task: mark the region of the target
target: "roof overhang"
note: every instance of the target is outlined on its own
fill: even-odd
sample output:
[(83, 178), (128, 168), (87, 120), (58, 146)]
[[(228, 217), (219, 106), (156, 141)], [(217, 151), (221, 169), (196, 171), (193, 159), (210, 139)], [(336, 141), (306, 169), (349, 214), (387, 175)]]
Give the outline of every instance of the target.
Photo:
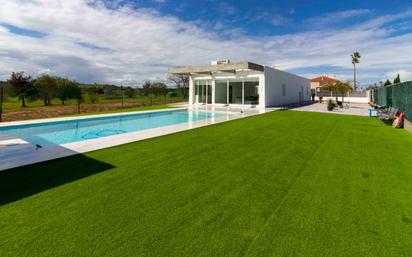
[(181, 67), (169, 68), (168, 72), (171, 74), (210, 74), (218, 72), (236, 73), (237, 71), (250, 70), (263, 72), (264, 70), (264, 66), (249, 62), (238, 62), (240, 63), (226, 64), (222, 64), (202, 66)]

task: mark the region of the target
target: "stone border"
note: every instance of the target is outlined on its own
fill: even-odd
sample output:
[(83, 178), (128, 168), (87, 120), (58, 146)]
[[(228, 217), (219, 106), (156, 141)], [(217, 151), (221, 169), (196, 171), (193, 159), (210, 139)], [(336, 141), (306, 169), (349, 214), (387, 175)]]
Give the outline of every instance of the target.
[(408, 121), (409, 120), (404, 119), (404, 129), (408, 132), (412, 134), (412, 122)]

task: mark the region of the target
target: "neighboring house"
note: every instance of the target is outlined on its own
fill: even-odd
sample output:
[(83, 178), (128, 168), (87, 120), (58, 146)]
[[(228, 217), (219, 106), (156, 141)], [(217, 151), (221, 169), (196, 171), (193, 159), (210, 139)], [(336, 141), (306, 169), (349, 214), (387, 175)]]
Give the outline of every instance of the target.
[(169, 74), (186, 74), (190, 76), (189, 93), (189, 105), (204, 104), (228, 106), (240, 106), (257, 107), (262, 108), (279, 106), (310, 101), (310, 81), (306, 78), (265, 66), (249, 62), (230, 63), (229, 59), (223, 61), (213, 62), (208, 66), (178, 67), (169, 69)]
[(310, 80), (310, 85), (311, 89), (316, 90), (321, 87), (327, 84), (332, 83), (332, 84), (337, 82), (338, 80), (334, 78), (326, 76), (319, 76), (321, 77), (317, 77)]

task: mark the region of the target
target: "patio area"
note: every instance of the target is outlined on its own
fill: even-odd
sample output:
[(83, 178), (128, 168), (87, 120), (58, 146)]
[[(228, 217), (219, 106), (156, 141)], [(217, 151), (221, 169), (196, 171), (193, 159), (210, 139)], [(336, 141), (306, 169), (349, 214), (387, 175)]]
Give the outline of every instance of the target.
[(349, 108), (336, 108), (332, 111), (328, 111), (327, 108), (327, 102), (322, 102), (324, 103), (315, 103), (308, 105), (291, 108), (289, 108), (289, 109), (297, 111), (316, 112), (325, 113), (338, 114), (349, 115), (364, 116), (368, 116), (368, 111), (371, 107), (366, 103), (351, 103), (349, 104)]

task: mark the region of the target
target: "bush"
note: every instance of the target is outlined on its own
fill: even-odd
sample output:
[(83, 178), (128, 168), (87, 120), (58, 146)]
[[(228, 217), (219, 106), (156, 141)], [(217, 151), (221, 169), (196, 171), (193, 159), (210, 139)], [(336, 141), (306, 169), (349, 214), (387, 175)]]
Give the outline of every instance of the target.
[(86, 101), (93, 104), (98, 102), (99, 100), (99, 95), (94, 93), (91, 93), (87, 94), (87, 96)]
[(332, 99), (330, 99), (328, 100), (327, 109), (328, 111), (332, 111), (335, 107), (336, 106)]
[(177, 95), (176, 91), (170, 91), (172, 92), (168, 92), (169, 97), (177, 97)]
[(337, 101), (337, 105), (341, 108), (343, 108), (343, 102), (341, 101)]
[(319, 102), (322, 103), (323, 101), (323, 97), (321, 95), (319, 98)]

